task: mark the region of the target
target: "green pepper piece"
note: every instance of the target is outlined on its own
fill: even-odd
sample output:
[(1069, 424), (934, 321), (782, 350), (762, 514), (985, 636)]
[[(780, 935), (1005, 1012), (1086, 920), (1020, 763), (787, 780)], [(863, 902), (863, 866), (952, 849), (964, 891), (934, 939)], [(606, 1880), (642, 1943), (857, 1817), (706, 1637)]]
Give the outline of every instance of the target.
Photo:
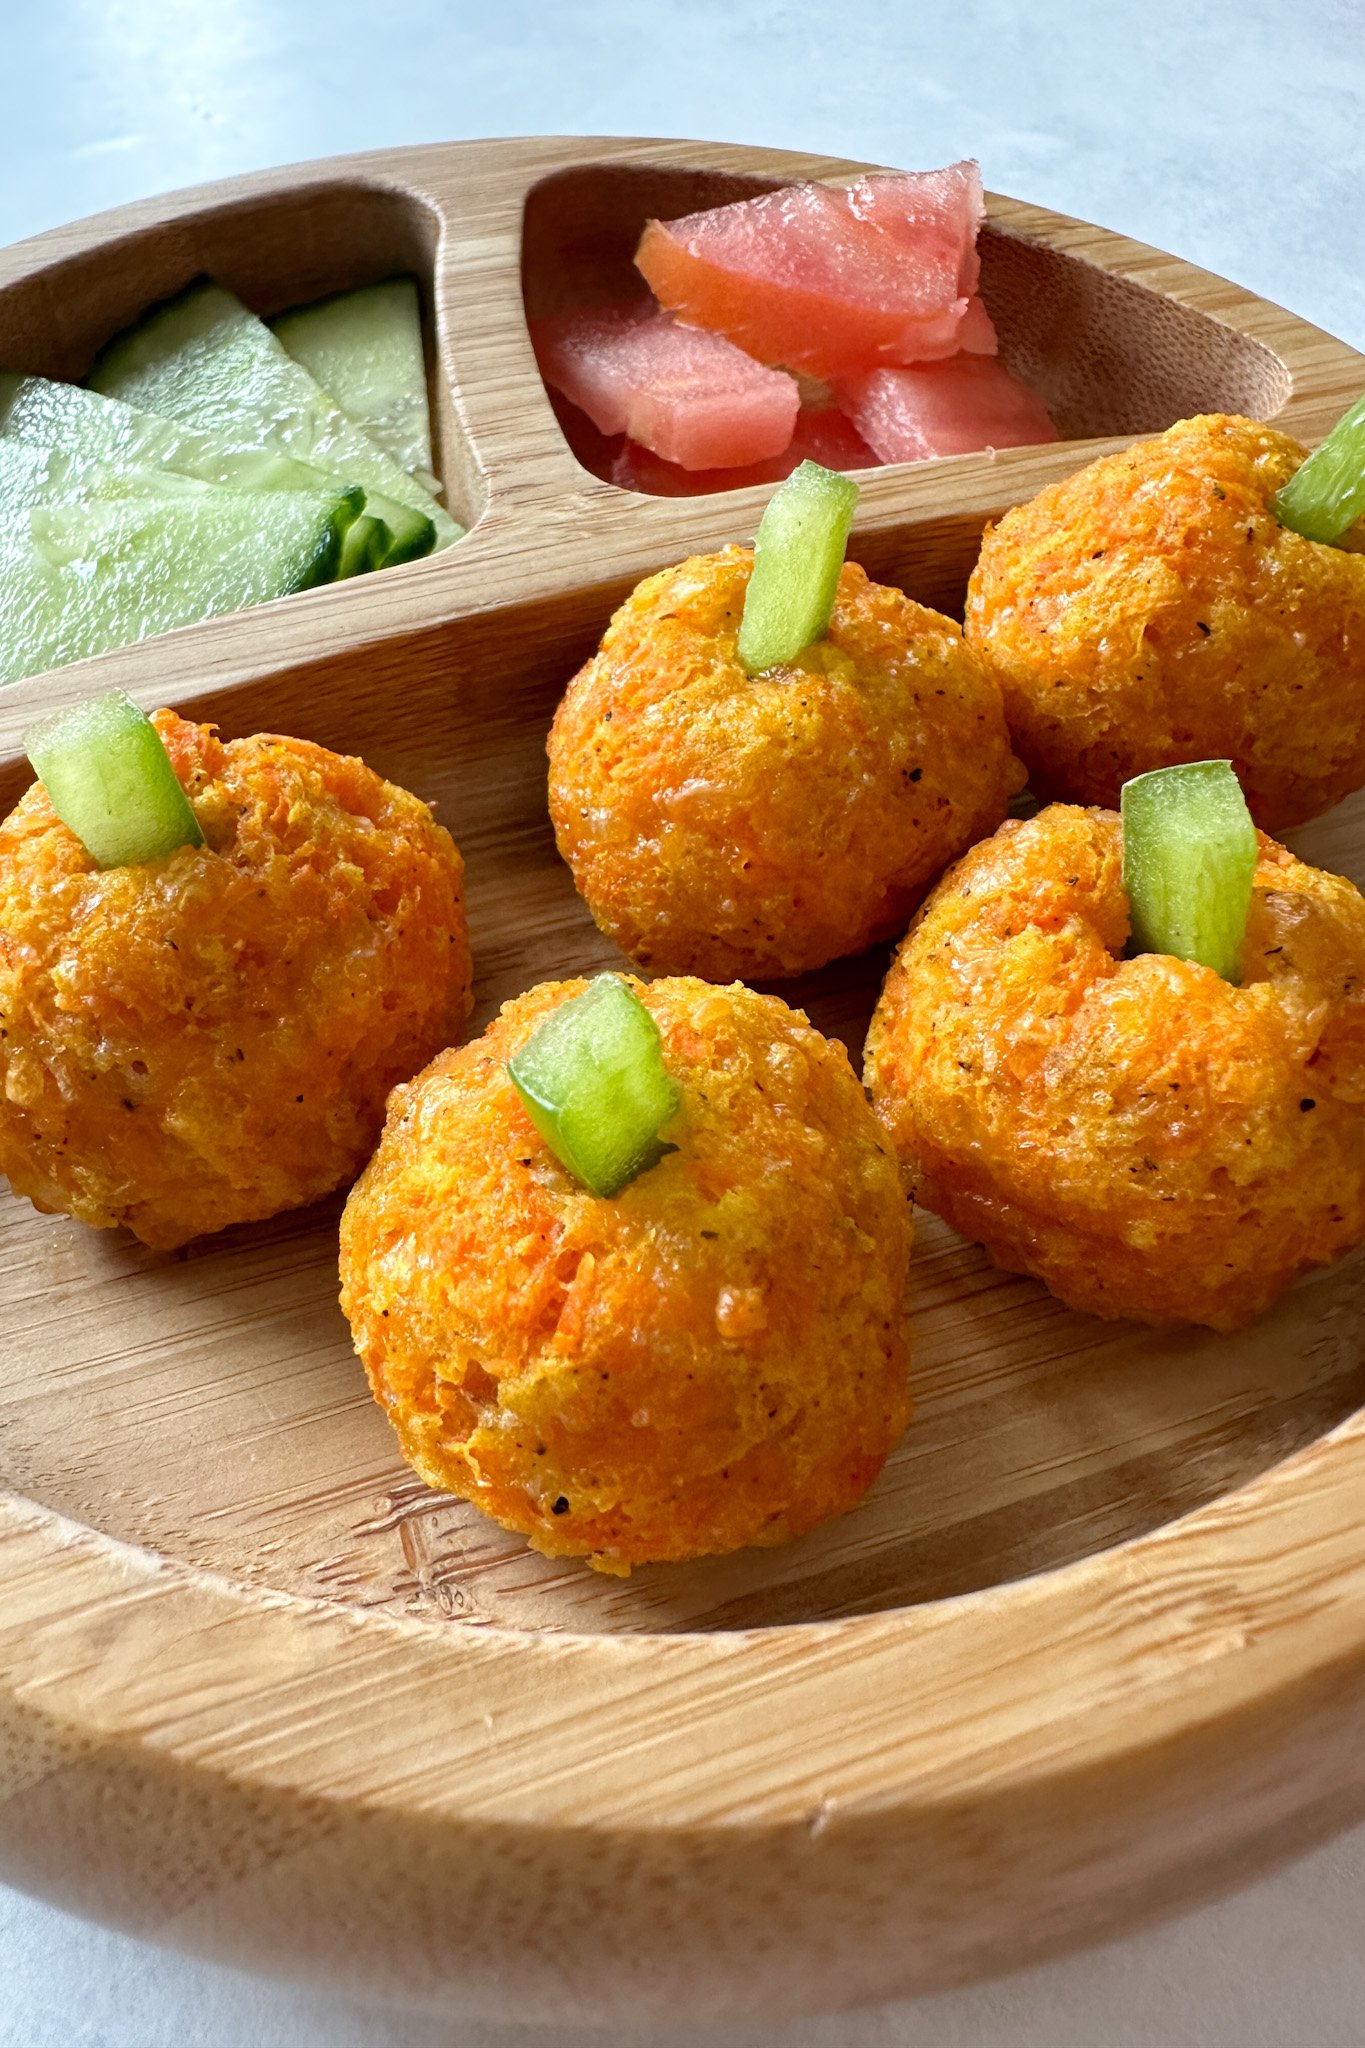
[(1354, 403), (1276, 495), (1273, 508), (1281, 524), (1312, 540), (1329, 544), (1339, 541), (1354, 523), (1365, 514), (1365, 394)]
[(750, 675), (791, 661), (827, 632), (859, 490), (850, 479), (806, 459), (777, 487), (764, 512), (755, 541), (754, 564), (746, 593), (738, 641), (738, 659)]
[(1204, 965), (1235, 985), (1240, 979), (1242, 950), (1258, 854), (1257, 835), (1231, 763), (1225, 760), (1185, 764), (1143, 774), (1124, 784), (1121, 796), (1123, 831), (1123, 884), (1128, 895), (1133, 951), (1162, 953)]
[(154, 725), (124, 692), (115, 690), (39, 721), (24, 735), (25, 750), (57, 814), (102, 869), (156, 860), (183, 845), (203, 845), (203, 832)]
[(653, 1017), (631, 988), (616, 974), (604, 973), (550, 1014), (508, 1064), (509, 1075), (533, 1123), (562, 1164), (596, 1196), (611, 1197), (658, 1160), (667, 1149), (658, 1134), (678, 1110), (682, 1093), (663, 1065), (661, 1034)]

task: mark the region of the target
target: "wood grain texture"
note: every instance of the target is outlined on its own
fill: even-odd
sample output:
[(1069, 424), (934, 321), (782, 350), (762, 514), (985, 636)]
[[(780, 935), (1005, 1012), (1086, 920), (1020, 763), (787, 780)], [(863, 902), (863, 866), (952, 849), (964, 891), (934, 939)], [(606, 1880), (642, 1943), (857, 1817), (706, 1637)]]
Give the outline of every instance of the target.
[[(800, 2011), (958, 1981), (1181, 1905), (1365, 1811), (1365, 1544), (1357, 1509), (1365, 1479), (1365, 1257), (1302, 1285), (1250, 1334), (1154, 1333), (1078, 1317), (922, 1218), (912, 1285), (917, 1419), (860, 1510), (789, 1549), (611, 1579), (545, 1559), (407, 1474), (367, 1390), (336, 1306), (336, 1203), (161, 1256), (3, 1200), (0, 1222), (0, 1875), (148, 1935), (390, 1996), (549, 2020)], [(436, 802), (467, 856), (479, 1023), (533, 981), (613, 962), (556, 857), (544, 805), (544, 734), (557, 697), (618, 598), (647, 570), (753, 532), (763, 491), (678, 502), (619, 492), (574, 458), (536, 374), (523, 315), (620, 291), (641, 220), (853, 165), (691, 143), (544, 141), (420, 149), (271, 173), (85, 222), (0, 255), (0, 364), (72, 376), (142, 306), (208, 268), (263, 312), (406, 265), (424, 279), (440, 469), (470, 536), (444, 555), (188, 630), (11, 688), (0, 698), (0, 804), (28, 780), (17, 738), (34, 711), (115, 683), (239, 733), (273, 727), (351, 751)], [(1071, 442), (868, 474), (852, 554), (924, 600), (956, 605), (985, 519), (1122, 439), (1204, 406), (1251, 411), (1314, 439), (1365, 382), (1365, 360), (1285, 313), (1160, 253), (1012, 200), (991, 199), (983, 284), (1015, 365), (1043, 388)], [(885, 955), (808, 976), (793, 994), (857, 1056)], [(1296, 836), (1300, 851), (1365, 881), (1365, 798)]]

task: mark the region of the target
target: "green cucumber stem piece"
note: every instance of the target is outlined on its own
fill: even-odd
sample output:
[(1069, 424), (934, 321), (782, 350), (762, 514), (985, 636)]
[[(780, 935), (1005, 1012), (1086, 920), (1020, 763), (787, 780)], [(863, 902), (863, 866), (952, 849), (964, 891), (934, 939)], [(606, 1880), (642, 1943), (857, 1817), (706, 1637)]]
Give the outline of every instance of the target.
[(1132, 951), (1161, 953), (1208, 967), (1234, 985), (1240, 980), (1243, 947), (1258, 855), (1256, 831), (1231, 762), (1216, 760), (1170, 767), (1139, 776), (1124, 784), (1121, 795), (1123, 831), (1123, 884), (1128, 896)]
[(747, 589), (738, 641), (738, 660), (751, 675), (791, 661), (827, 632), (859, 491), (850, 479), (806, 459), (776, 489), (765, 510), (755, 539), (754, 564)]
[(124, 692), (115, 690), (39, 721), (24, 736), (26, 751), (58, 817), (74, 833), (101, 869), (153, 861), (184, 845), (202, 846), (203, 833), (155, 726)]
[(681, 1091), (665, 1069), (659, 1027), (642, 1001), (620, 976), (607, 972), (547, 1016), (508, 1065), (508, 1073), (531, 1120), (561, 1164), (595, 1195), (609, 1198), (658, 1161), (667, 1148), (659, 1135), (680, 1106)]
[(1365, 395), (1361, 395), (1276, 495), (1273, 508), (1281, 524), (1309, 539), (1329, 544), (1338, 542), (1365, 513)]

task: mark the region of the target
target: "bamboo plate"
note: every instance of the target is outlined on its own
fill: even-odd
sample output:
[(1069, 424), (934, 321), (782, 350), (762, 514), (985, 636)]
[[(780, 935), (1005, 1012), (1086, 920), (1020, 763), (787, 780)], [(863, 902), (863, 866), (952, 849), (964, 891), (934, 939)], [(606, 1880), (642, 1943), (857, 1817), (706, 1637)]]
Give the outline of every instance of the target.
[[(1131, 1924), (1226, 1886), (1365, 1811), (1364, 1260), (1305, 1283), (1245, 1337), (1148, 1332), (1077, 1317), (924, 1217), (913, 1279), (918, 1417), (879, 1485), (854, 1515), (788, 1549), (613, 1581), (543, 1558), (409, 1476), (367, 1391), (335, 1302), (335, 1204), (160, 1256), (4, 1199), (0, 1227), (0, 1874), (144, 1935), (390, 1997), (554, 2021), (803, 2011), (953, 1983)], [(467, 856), (480, 1026), (504, 998), (537, 980), (612, 962), (556, 858), (544, 806), (543, 736), (556, 697), (623, 592), (645, 571), (752, 532), (764, 492), (664, 501), (617, 491), (574, 460), (537, 376), (523, 316), (623, 280), (640, 223), (849, 164), (691, 143), (522, 141), (420, 149), (306, 166), (126, 208), (0, 256), (0, 364), (71, 377), (142, 307), (208, 269), (263, 311), (408, 267), (427, 280), (439, 466), (470, 536), (447, 554), (179, 632), (7, 690), (0, 701), (0, 803), (27, 781), (18, 736), (34, 711), (115, 684), (242, 732), (269, 726), (354, 752), (437, 802)], [(852, 550), (873, 574), (955, 606), (986, 518), (1125, 438), (1201, 409), (1246, 410), (1314, 439), (1365, 382), (1365, 359), (1285, 313), (1163, 254), (1016, 201), (992, 199), (982, 282), (1014, 365), (1042, 389), (1070, 443), (869, 473)], [(798, 983), (795, 997), (858, 1054), (884, 953)], [(1365, 801), (1298, 835), (1302, 851), (1365, 879)]]

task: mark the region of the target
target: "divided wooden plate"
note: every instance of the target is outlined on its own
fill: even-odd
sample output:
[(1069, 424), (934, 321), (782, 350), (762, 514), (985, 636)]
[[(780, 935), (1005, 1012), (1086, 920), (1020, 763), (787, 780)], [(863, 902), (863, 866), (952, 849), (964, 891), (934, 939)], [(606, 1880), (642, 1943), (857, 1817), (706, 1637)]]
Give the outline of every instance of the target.
[[(0, 1876), (145, 1935), (389, 1997), (554, 2021), (803, 2011), (948, 1984), (1135, 1923), (1235, 1881), (1365, 1811), (1365, 1261), (1305, 1283), (1245, 1337), (1157, 1333), (1080, 1318), (921, 1218), (912, 1293), (918, 1415), (883, 1479), (857, 1513), (789, 1549), (611, 1580), (541, 1558), (405, 1472), (335, 1308), (335, 1204), (160, 1256), (4, 1199), (0, 1214)], [(480, 1027), (504, 998), (540, 979), (612, 962), (556, 858), (544, 806), (543, 736), (556, 698), (618, 599), (645, 571), (753, 532), (764, 492), (646, 500), (590, 475), (569, 453), (535, 369), (523, 309), (597, 297), (626, 274), (640, 223), (787, 181), (862, 168), (820, 158), (674, 142), (519, 141), (418, 149), (294, 168), (124, 209), (0, 255), (0, 365), (79, 377), (102, 341), (152, 301), (208, 269), (262, 311), (409, 267), (426, 281), (439, 466), (469, 537), (442, 556), (182, 631), (7, 690), (0, 699), (0, 803), (28, 780), (18, 737), (34, 711), (114, 684), (241, 732), (272, 727), (351, 751), (435, 801), (467, 855)], [(985, 520), (1104, 449), (1198, 409), (1245, 410), (1313, 440), (1365, 383), (1365, 359), (1297, 319), (1173, 258), (1014, 200), (991, 199), (982, 285), (1012, 363), (1043, 390), (1069, 442), (868, 474), (851, 552), (874, 574), (955, 608)], [(813, 975), (793, 995), (857, 1057), (885, 956)], [(1365, 880), (1365, 803), (1357, 800), (1297, 837), (1301, 851)]]

